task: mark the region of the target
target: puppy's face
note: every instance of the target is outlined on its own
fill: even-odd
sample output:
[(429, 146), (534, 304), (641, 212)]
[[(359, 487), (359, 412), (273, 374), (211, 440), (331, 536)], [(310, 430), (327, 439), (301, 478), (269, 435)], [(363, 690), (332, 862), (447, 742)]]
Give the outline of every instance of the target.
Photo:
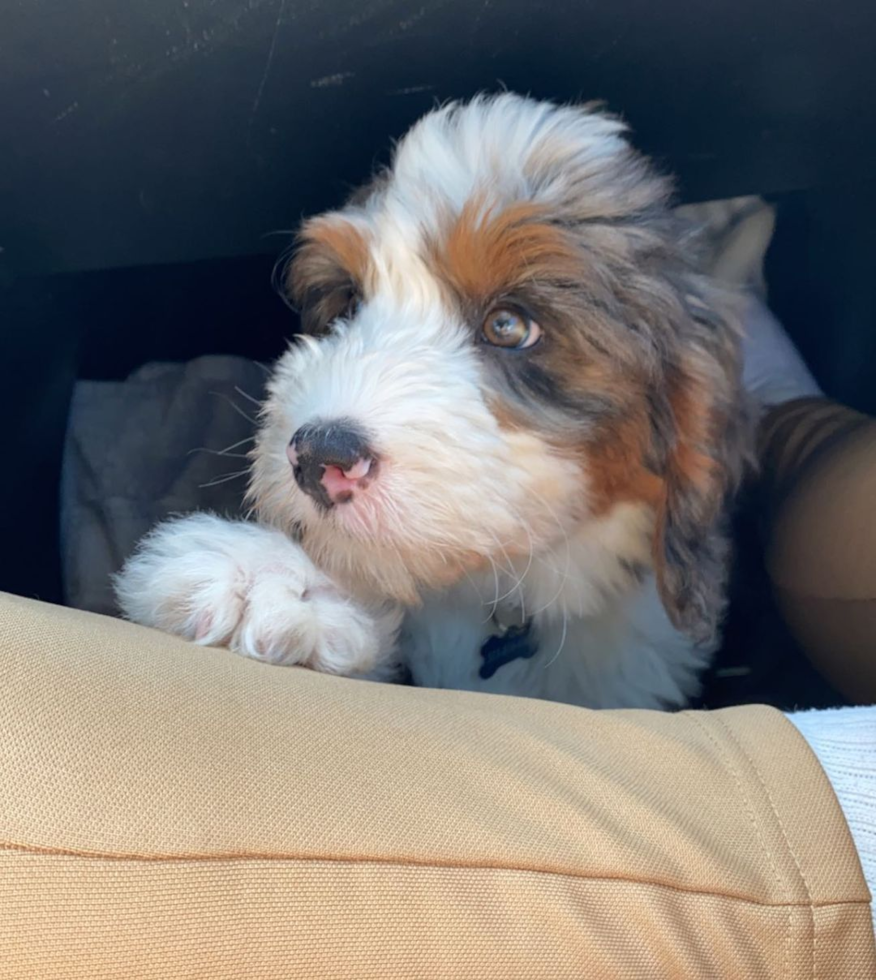
[(400, 144), (392, 167), (344, 209), (309, 221), (285, 281), (307, 332), (278, 363), (255, 452), (251, 494), (261, 518), (299, 532), (314, 559), (353, 588), (414, 603), (421, 588), (447, 585), (488, 564), (550, 551), (572, 534), (629, 513), (628, 547), (655, 567), (666, 607), (676, 623), (703, 637), (712, 631), (720, 604), (713, 527), (742, 456), (735, 338), (718, 310), (711, 287), (692, 273), (666, 202), (667, 187), (624, 142), (620, 123), (585, 109), (558, 107), (506, 95), (437, 111), (421, 121)]

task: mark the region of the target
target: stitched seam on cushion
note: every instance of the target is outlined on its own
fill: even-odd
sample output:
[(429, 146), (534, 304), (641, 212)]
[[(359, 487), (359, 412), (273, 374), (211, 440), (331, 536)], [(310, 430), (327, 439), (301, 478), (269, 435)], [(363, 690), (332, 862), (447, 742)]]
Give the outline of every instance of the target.
[[(283, 856), (252, 854), (242, 855), (142, 857), (81, 852), (69, 850), (10, 845), (0, 845), (0, 863), (3, 853), (19, 856), (74, 858), (88, 862), (109, 862), (151, 865), (262, 863), (335, 864), (339, 865), (401, 868), (411, 870), (487, 871), (561, 878), (589, 883), (612, 883), (645, 886), (687, 895), (725, 900), (767, 909), (788, 909), (789, 913), (795, 909), (809, 907), (805, 902), (766, 902), (747, 896), (714, 890), (690, 888), (650, 879), (608, 875), (595, 875), (523, 866), (451, 862), (419, 861), (396, 859), (334, 857), (330, 856)], [(812, 907), (820, 908), (863, 907), (869, 912), (870, 902), (861, 899), (813, 902)]]
[(721, 719), (716, 717), (715, 721), (721, 726), (748, 762), (760, 783), (772, 811), (788, 852), (791, 856), (798, 873), (807, 897), (807, 903), (810, 909), (810, 916), (812, 927), (811, 971), (813, 980), (817, 980), (817, 928), (813, 906), (811, 890), (798, 858), (791, 845), (780, 816), (766, 782), (757, 766), (729, 726)]
[[(767, 847), (760, 828), (754, 808), (745, 791), (741, 777), (726, 750), (696, 715), (689, 712), (683, 713), (704, 733), (718, 752), (735, 783), (749, 819), (754, 829), (759, 845), (771, 868), (778, 886), (787, 898), (789, 890), (778, 871), (774, 858)], [(793, 917), (789, 906), (785, 935), (782, 974), (786, 978), (788, 973)], [(721, 726), (729, 734), (728, 726)], [(714, 719), (720, 723), (720, 719)], [(734, 738), (734, 744), (738, 744)]]

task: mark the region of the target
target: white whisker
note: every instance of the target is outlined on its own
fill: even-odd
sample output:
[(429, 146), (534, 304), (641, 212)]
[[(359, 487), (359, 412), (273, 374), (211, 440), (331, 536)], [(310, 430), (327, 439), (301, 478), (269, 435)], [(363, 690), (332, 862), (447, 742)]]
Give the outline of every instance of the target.
[(566, 567), (564, 571), (554, 568), (553, 570), (560, 578), (559, 586), (554, 596), (540, 608), (532, 613), (533, 617), (539, 615), (552, 606), (560, 597), (568, 581), (571, 567), (571, 543), (567, 533), (555, 512), (548, 502), (534, 491), (530, 491), (544, 506), (557, 525), (563, 537), (566, 548)]
[(465, 577), (469, 581), (481, 605), (486, 605), (486, 601), (477, 584), (467, 569), (463, 568), (463, 573)]
[(233, 450), (247, 443), (255, 440), (255, 436), (248, 436), (235, 443), (219, 451), (220, 453), (224, 453), (230, 450)]
[(484, 623), (488, 622), (496, 613), (498, 605), (500, 587), (498, 570), (495, 562), (491, 556), (487, 555), (487, 557), (493, 571), (495, 586), (495, 597), (492, 603), (492, 609), (484, 621)]
[[(522, 574), (518, 577), (516, 582), (499, 600), (500, 602), (509, 597), (517, 590), (520, 596), (521, 612), (521, 618), (524, 623), (526, 619), (525, 606), (525, 594), (523, 588), (524, 581), (532, 565), (534, 557), (534, 541), (531, 531), (525, 521), (520, 521), (521, 526), (527, 535), (529, 544), (529, 552), (527, 564)], [(512, 564), (512, 574), (514, 572)]]
[(229, 396), (222, 392), (214, 391), (209, 394), (219, 397), (225, 401), (240, 415), (247, 421), (254, 426), (258, 426), (258, 422), (241, 409)]
[(249, 394), (241, 389), (239, 386), (235, 385), (234, 390), (243, 397), (248, 400), (259, 408), (261, 408), (262, 402), (258, 399)]
[(236, 453), (225, 451), (220, 451), (214, 450), (204, 447), (196, 447), (187, 453), (188, 456), (198, 453), (203, 453), (219, 457), (243, 459), (250, 459), (249, 454), (245, 453)]
[(568, 617), (566, 612), (564, 610), (563, 617), (563, 628), (559, 647), (548, 662), (544, 664), (542, 669), (546, 669), (552, 665), (556, 661), (563, 649), (567, 638)]
[(199, 486), (199, 489), (210, 488), (239, 478), (248, 474), (250, 470), (246, 469), (241, 471), (223, 476), (215, 479)]

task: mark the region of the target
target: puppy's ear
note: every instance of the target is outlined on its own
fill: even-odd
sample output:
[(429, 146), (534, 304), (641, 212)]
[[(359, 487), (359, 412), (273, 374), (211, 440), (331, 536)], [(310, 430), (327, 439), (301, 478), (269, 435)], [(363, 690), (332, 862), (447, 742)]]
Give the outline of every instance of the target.
[(308, 333), (321, 333), (353, 306), (366, 280), (370, 262), (367, 241), (362, 231), (340, 214), (329, 214), (306, 221), (298, 236), (294, 248), (275, 269), (274, 282), (289, 306), (299, 313), (303, 332)]
[(751, 436), (750, 418), (739, 380), (739, 355), (734, 332), (723, 317), (694, 303), (687, 339), (669, 371), (663, 406), (668, 438), (665, 442), (665, 491), (658, 509), (654, 549), (654, 562), (659, 593), (672, 623), (697, 642), (708, 643), (714, 639), (724, 613), (727, 564), (727, 544), (723, 523), (729, 496), (736, 490), (749, 456)]

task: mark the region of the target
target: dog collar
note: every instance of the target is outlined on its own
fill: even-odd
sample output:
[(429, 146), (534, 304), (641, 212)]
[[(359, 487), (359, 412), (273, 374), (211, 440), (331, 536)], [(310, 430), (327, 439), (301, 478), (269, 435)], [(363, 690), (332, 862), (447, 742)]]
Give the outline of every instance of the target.
[(521, 625), (503, 626), (499, 623), (500, 632), (490, 637), (482, 646), (480, 650), (482, 661), (479, 671), (479, 675), (483, 680), (492, 677), (498, 669), (516, 659), (529, 659), (538, 652), (538, 647), (532, 633), (532, 622), (529, 620)]

